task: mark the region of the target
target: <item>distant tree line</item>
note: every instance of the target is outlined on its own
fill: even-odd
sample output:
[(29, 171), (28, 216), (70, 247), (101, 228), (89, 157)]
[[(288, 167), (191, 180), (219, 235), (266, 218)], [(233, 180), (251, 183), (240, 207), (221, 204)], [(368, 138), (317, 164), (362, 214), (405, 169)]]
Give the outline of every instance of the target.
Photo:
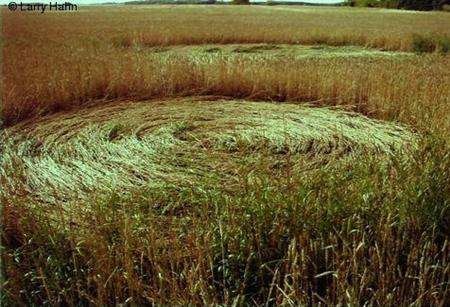
[[(379, 7), (417, 10), (426, 10), (441, 9), (445, 6), (450, 7), (450, 0), (342, 0), (345, 1), (338, 5), (343, 5), (367, 7)], [(134, 4), (132, 5), (141, 4), (234, 4), (241, 5), (250, 4), (250, 0), (232, 0), (228, 1), (220, 0), (130, 0), (124, 4)], [(308, 3), (308, 0), (303, 1), (289, 0), (266, 0), (266, 2), (254, 2), (251, 4), (268, 5), (302, 5), (306, 4), (311, 5), (322, 5), (324, 4)]]
[(450, 4), (450, 0), (348, 0), (347, 4), (351, 6), (376, 7), (393, 8), (401, 9), (420, 10), (435, 10), (441, 9), (445, 6)]

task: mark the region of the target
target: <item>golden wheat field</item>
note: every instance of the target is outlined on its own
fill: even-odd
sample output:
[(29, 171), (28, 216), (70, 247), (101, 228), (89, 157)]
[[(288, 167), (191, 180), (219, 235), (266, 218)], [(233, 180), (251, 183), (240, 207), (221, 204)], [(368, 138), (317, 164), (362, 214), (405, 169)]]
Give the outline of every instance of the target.
[(94, 306), (212, 305), (217, 306), (343, 306), (450, 306), (450, 13), (342, 7), (263, 5), (85, 5), (72, 12), (19, 12), (2, 8), (2, 111), (0, 189), (2, 213), (1, 242), (1, 300), (5, 305)]

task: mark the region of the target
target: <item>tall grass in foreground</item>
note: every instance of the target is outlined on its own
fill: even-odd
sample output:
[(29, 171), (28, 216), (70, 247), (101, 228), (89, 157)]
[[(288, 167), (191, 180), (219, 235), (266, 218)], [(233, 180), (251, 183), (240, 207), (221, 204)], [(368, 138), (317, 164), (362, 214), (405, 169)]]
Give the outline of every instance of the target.
[(285, 170), (277, 177), (267, 170), (267, 159), (261, 159), (256, 180), (249, 182), (245, 165), (239, 170), (240, 184), (229, 192), (205, 182), (197, 182), (189, 188), (139, 191), (128, 197), (121, 196), (119, 191), (110, 195), (99, 195), (67, 211), (60, 207), (44, 207), (23, 203), (19, 195), (2, 199), (6, 210), (5, 270), (7, 282), (4, 286), (3, 299), (8, 303), (62, 305), (91, 304), (96, 305), (141, 304), (246, 304), (323, 305), (327, 304), (422, 305), (447, 306), (450, 302), (450, 254), (449, 237), (450, 183), (448, 145), (436, 136), (421, 146), (413, 161), (394, 160), (381, 168), (377, 158), (367, 157), (345, 163), (325, 165), (313, 172), (293, 173), (287, 154)]
[[(0, 192), (2, 208), (2, 252), (4, 281), (0, 298), (9, 305), (139, 305), (148, 304), (305, 305), (334, 304), (363, 305), (450, 305), (450, 173), (449, 138), (450, 58), (436, 54), (409, 58), (321, 59), (267, 59), (243, 55), (230, 58), (156, 55), (149, 47), (156, 45), (245, 42), (354, 44), (396, 50), (412, 50), (412, 33), (448, 32), (448, 16), (441, 13), (419, 14), (367, 11), (355, 15), (349, 10), (312, 10), (301, 14), (294, 11), (251, 8), (235, 9), (157, 7), (150, 9), (100, 11), (92, 8), (78, 14), (5, 14), (3, 118), (9, 126), (60, 110), (72, 109), (113, 99), (141, 99), (209, 94), (261, 100), (312, 102), (317, 105), (345, 105), (372, 117), (401, 121), (418, 130), (423, 140), (408, 158), (362, 155), (336, 163), (303, 164), (289, 150), (278, 154), (274, 165), (274, 153), (262, 154), (256, 162), (222, 170), (233, 174), (238, 183), (221, 187), (216, 182), (206, 179), (193, 181), (182, 187), (131, 190), (126, 196), (119, 190), (106, 194), (95, 194), (89, 199), (69, 207), (60, 204), (45, 206), (20, 188), (13, 193)], [(19, 169), (11, 178), (2, 177), (2, 187), (11, 182), (26, 182)], [(236, 161), (251, 154), (252, 147), (232, 152)], [(118, 132), (112, 128), (107, 138), (114, 139)], [(182, 167), (186, 162), (179, 158), (177, 166)], [(374, 29), (381, 29), (382, 35), (374, 34)]]

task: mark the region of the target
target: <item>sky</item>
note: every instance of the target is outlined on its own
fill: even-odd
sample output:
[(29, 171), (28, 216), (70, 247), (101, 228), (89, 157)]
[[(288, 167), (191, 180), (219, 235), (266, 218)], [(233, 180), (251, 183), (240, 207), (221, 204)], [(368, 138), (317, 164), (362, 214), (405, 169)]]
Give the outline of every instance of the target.
[[(0, 0), (0, 4), (7, 4), (12, 1), (13, 1), (17, 3), (23, 2), (21, 3), (37, 2), (44, 3), (57, 2), (62, 3), (67, 2), (65, 1), (70, 2), (74, 4), (89, 4), (93, 3), (114, 2), (122, 2), (133, 1), (131, 0)], [(296, 1), (300, 1), (312, 3), (319, 3), (323, 4), (330, 3), (336, 3), (343, 2), (343, 0), (294, 0)], [(281, 0), (284, 1), (290, 1), (288, 0)], [(223, 0), (226, 1), (228, 0)]]

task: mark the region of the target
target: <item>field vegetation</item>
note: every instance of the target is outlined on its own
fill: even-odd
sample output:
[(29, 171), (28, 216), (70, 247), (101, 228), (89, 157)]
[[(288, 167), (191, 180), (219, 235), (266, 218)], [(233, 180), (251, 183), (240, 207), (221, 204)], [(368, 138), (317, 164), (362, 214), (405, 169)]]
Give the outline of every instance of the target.
[(418, 10), (423, 10), (425, 11), (446, 9), (446, 6), (450, 4), (450, 0), (350, 0), (346, 3), (352, 6), (373, 7), (379, 7), (399, 9)]
[(3, 112), (1, 176), (2, 230), (2, 301), (12, 305), (259, 305), (383, 305), (449, 306), (450, 300), (450, 60), (448, 44), (450, 19), (447, 13), (394, 11), (381, 9), (275, 6), (152, 6), (80, 7), (78, 12), (35, 14), (3, 11)]

